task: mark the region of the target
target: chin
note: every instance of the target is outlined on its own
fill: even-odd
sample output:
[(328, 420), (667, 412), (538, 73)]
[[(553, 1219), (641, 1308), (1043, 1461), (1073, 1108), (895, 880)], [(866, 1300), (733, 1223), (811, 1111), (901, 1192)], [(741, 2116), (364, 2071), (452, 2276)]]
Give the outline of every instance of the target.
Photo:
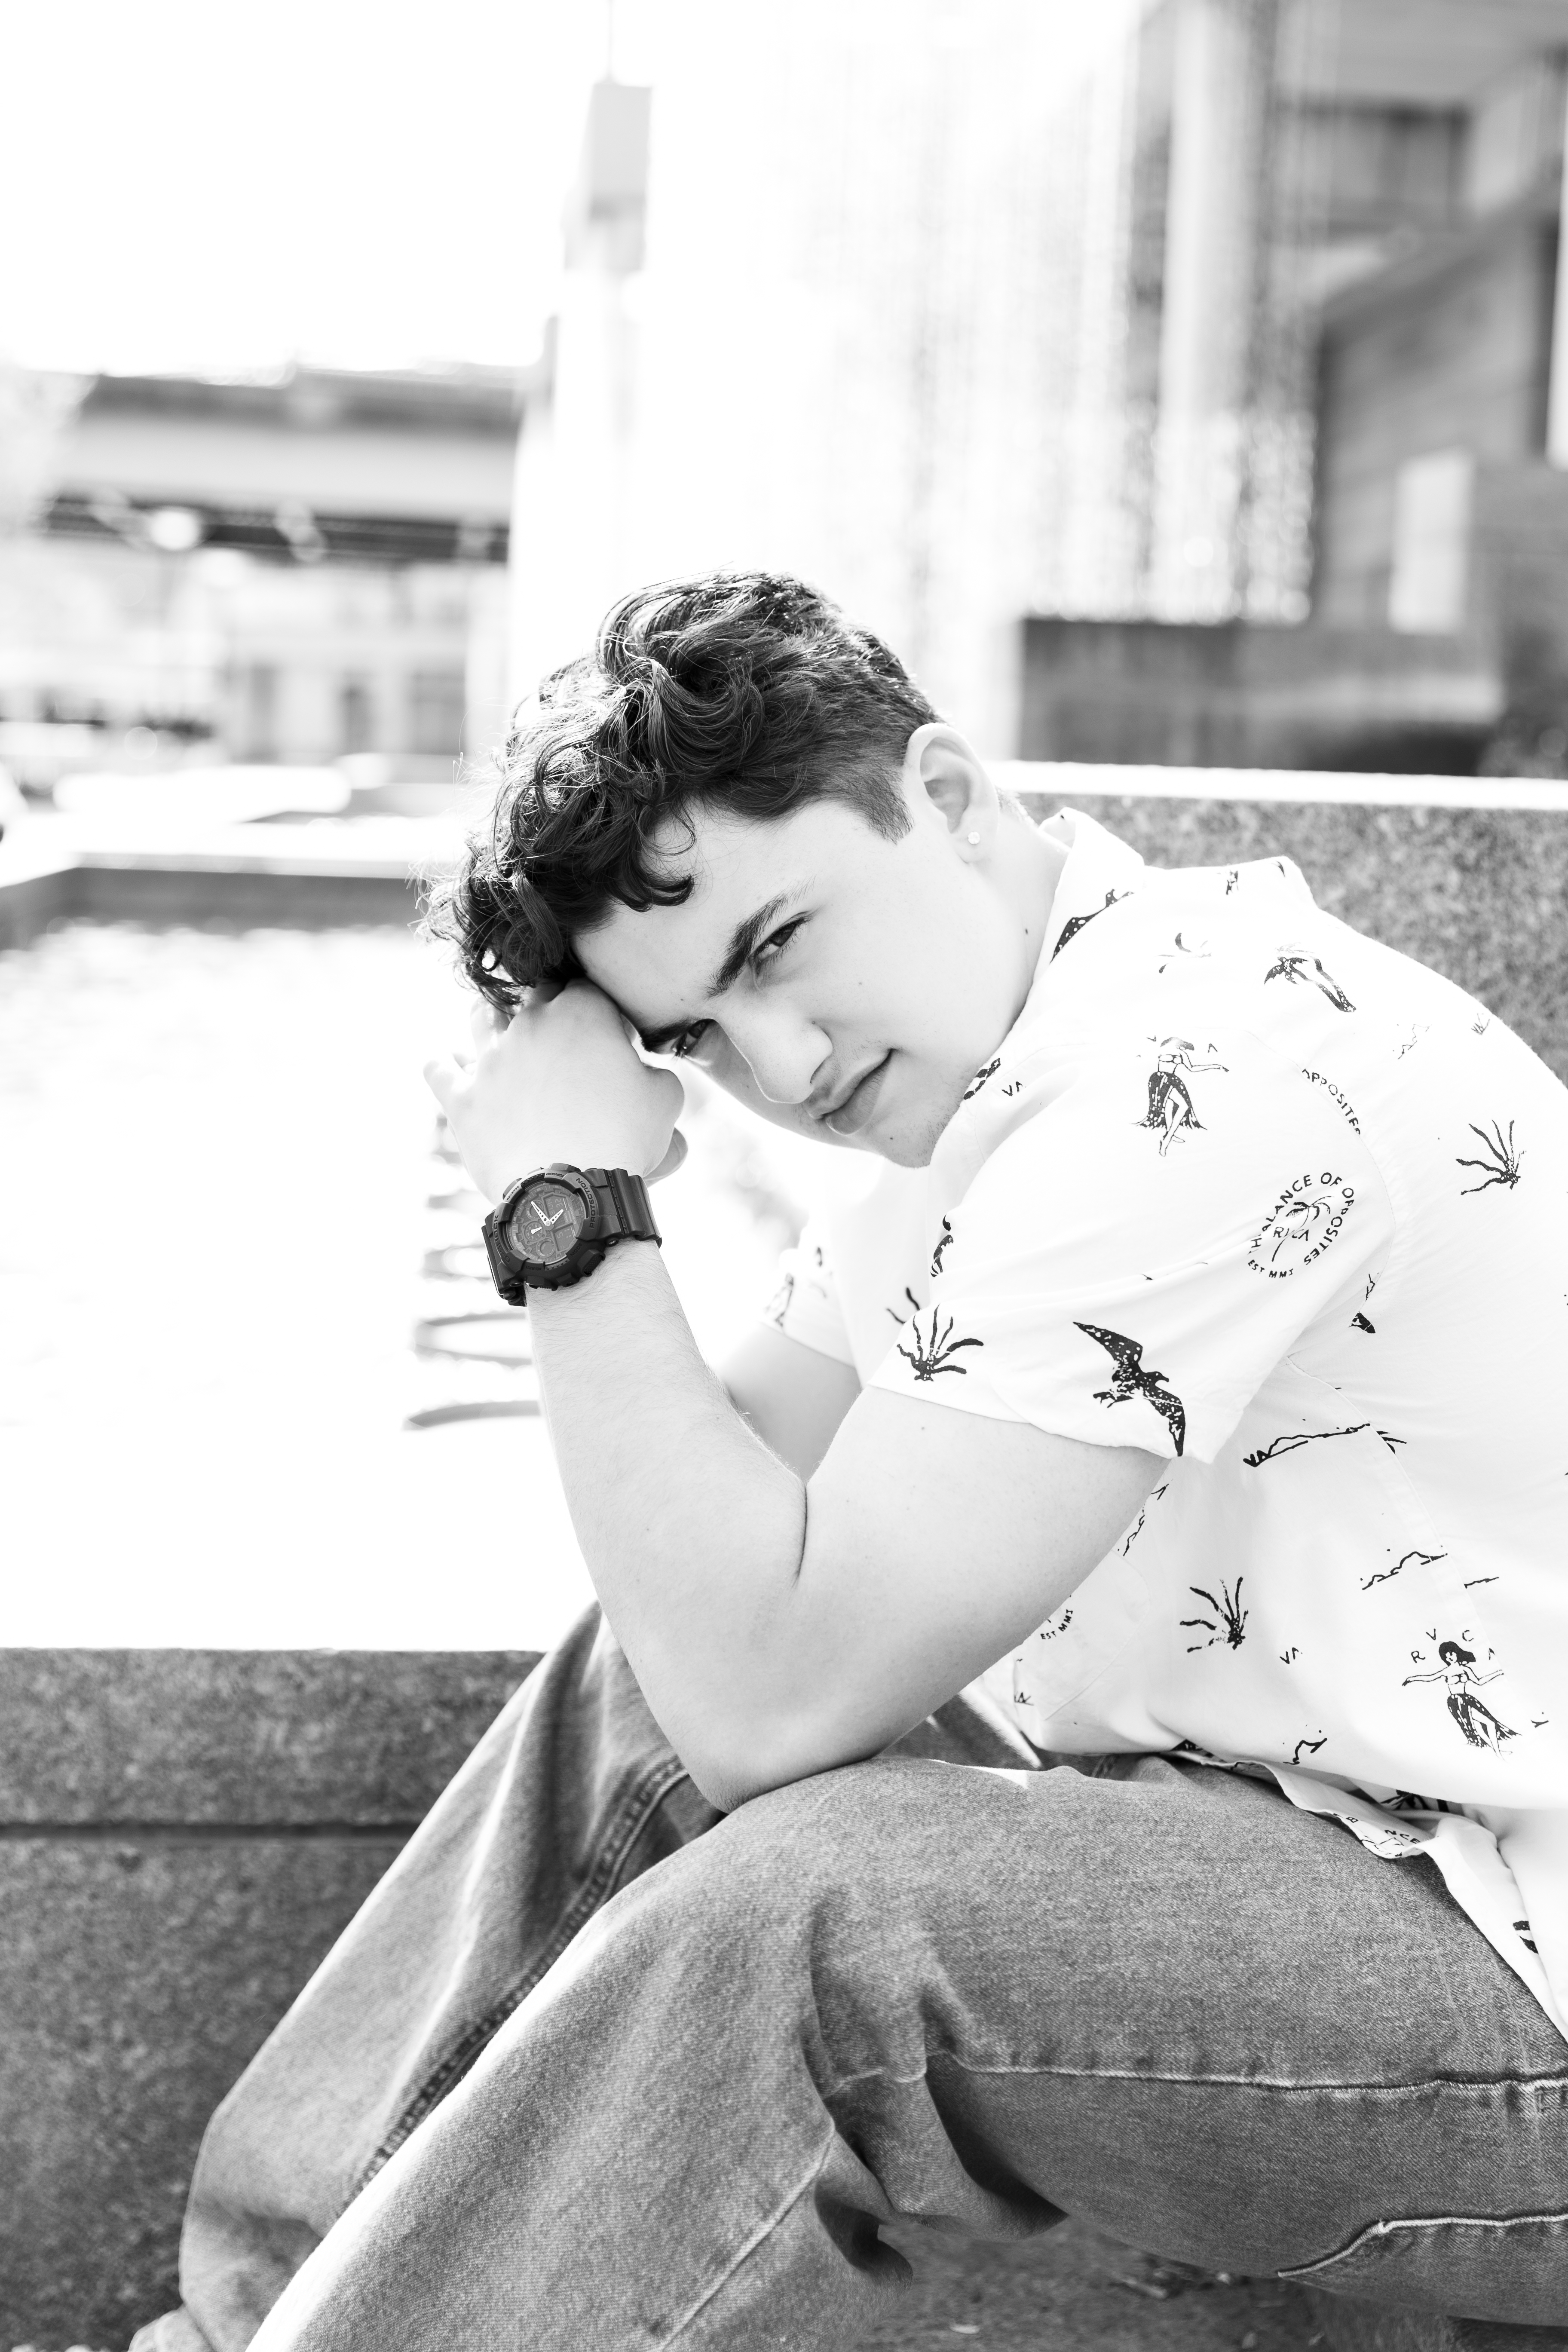
[(952, 1114), (933, 1115), (924, 1119), (906, 1118), (857, 1139), (860, 1147), (900, 1167), (917, 1168), (928, 1166)]

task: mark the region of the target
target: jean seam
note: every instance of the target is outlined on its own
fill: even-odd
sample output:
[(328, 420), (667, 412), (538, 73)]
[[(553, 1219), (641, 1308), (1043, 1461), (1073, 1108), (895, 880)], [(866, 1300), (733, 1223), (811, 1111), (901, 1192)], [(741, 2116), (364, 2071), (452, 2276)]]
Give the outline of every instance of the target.
[(1277, 2273), (1281, 2279), (1310, 2279), (1313, 2273), (1331, 2268), (1369, 2242), (1404, 2232), (1435, 2230), (1455, 2226), (1504, 2231), (1521, 2223), (1568, 2225), (1568, 2211), (1560, 2210), (1532, 2210), (1500, 2215), (1447, 2214), (1384, 2217), (1363, 2227), (1341, 2246), (1305, 2263), (1293, 2264)]
[(468, 2070), (497, 2032), (553, 1965), (594, 1912), (616, 1891), (615, 1882), (646, 1822), (674, 1786), (690, 1776), (679, 1758), (674, 1757), (634, 1784), (614, 1812), (600, 1841), (597, 1861), (563, 1914), (556, 1934), (532, 1963), (458, 2039), (407, 2104), (352, 2185), (340, 2212), (347, 2208)]
[(820, 2094), (826, 2104), (857, 2084), (878, 2079), (907, 2087), (925, 2079), (931, 2063), (946, 2063), (970, 2074), (1049, 2076), (1069, 2080), (1110, 2081), (1250, 2090), (1305, 2098), (1321, 2096), (1401, 2099), (1429, 2095), (1434, 2091), (1452, 2092), (1547, 2089), (1568, 2093), (1568, 2076), (1507, 2074), (1485, 2077), (1436, 2075), (1402, 2085), (1348, 2081), (1300, 2082), (1280, 2077), (1165, 2072), (1107, 2066), (1068, 2066), (1047, 2063), (973, 2062), (948, 2051), (937, 2050), (914, 2074), (904, 2074), (886, 2066), (872, 2066), (843, 2077)]
[(824, 2144), (801, 2179), (755, 2227), (735, 2252), (719, 2277), (704, 2289), (674, 2324), (669, 2332), (660, 2339), (660, 2352), (686, 2332), (749, 2258), (778, 2229), (790, 2212), (806, 2195), (826, 2167), (837, 2135), (830, 2126)]

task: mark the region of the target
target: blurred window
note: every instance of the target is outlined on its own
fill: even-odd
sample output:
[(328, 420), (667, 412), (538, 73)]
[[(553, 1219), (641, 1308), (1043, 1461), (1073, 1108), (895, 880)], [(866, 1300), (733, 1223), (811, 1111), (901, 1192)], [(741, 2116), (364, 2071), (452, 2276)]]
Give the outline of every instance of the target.
[(269, 664), (252, 664), (245, 672), (245, 710), (244, 726), (246, 755), (251, 759), (268, 760), (277, 755), (277, 728), (279, 692), (278, 668)]
[(1394, 540), (1388, 615), (1391, 627), (1404, 633), (1455, 634), (1464, 625), (1468, 580), (1473, 458), (1468, 450), (1451, 449), (1426, 454), (1401, 465), (1395, 478)]
[(457, 756), (460, 751), (465, 706), (465, 679), (461, 669), (413, 672), (409, 681), (410, 748), (416, 752)]
[(341, 748), (343, 754), (353, 754), (371, 749), (372, 714), (369, 687), (362, 677), (349, 677), (342, 682), (340, 697), (340, 722)]

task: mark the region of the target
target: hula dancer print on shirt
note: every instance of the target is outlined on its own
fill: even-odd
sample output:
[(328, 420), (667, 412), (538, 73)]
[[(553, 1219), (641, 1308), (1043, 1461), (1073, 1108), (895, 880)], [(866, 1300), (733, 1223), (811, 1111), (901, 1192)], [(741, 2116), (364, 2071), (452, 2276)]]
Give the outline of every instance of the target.
[(899, 1343), (897, 1352), (911, 1365), (916, 1381), (930, 1382), (942, 1373), (965, 1374), (967, 1367), (952, 1360), (959, 1349), (981, 1348), (984, 1343), (977, 1338), (953, 1338), (954, 1323), (951, 1315), (942, 1326), (937, 1307), (931, 1310), (931, 1334), (921, 1334), (919, 1313), (911, 1317), (909, 1328), (912, 1347)]
[(1106, 893), (1102, 907), (1092, 908), (1089, 913), (1071, 917), (1065, 925), (1052, 950), (1052, 961), (1087, 924), (1131, 895), (1129, 891), (1120, 891), (1110, 887)]
[(1327, 971), (1320, 960), (1305, 951), (1287, 950), (1265, 974), (1265, 982), (1282, 978), (1291, 982), (1315, 985), (1335, 1008), (1342, 1013), (1351, 1013), (1356, 1009), (1344, 991)]
[(1483, 1157), (1457, 1158), (1458, 1167), (1482, 1171), (1478, 1181), (1461, 1188), (1464, 1193), (1479, 1192), (1492, 1186), (1512, 1189), (1520, 1181), (1521, 1154), (1514, 1149), (1514, 1122), (1510, 1120), (1505, 1139), (1500, 1121), (1492, 1120), (1490, 1132), (1468, 1121), (1472, 1131), (1480, 1140)]
[(1142, 1344), (1109, 1329), (1079, 1322), (1074, 1325), (1110, 1354), (1116, 1364), (1110, 1388), (1094, 1392), (1096, 1401), (1113, 1406), (1142, 1394), (1169, 1425), (1176, 1455), (1183, 1455), (1186, 1417), (1181, 1399), (1163, 1385), (1166, 1376), (1161, 1370), (1142, 1368)]
[(1195, 1048), (1192, 1041), (1172, 1035), (1157, 1041), (1156, 1066), (1147, 1078), (1148, 1104), (1145, 1117), (1136, 1124), (1160, 1133), (1159, 1155), (1163, 1158), (1175, 1136), (1189, 1129), (1202, 1131), (1203, 1122), (1198, 1120), (1184, 1074), (1226, 1070), (1218, 1061), (1199, 1062), (1194, 1059)]
[(1516, 1732), (1502, 1723), (1488, 1705), (1475, 1695), (1480, 1687), (1500, 1678), (1503, 1670), (1495, 1668), (1487, 1675), (1475, 1673), (1476, 1654), (1457, 1641), (1446, 1639), (1438, 1647), (1439, 1666), (1433, 1671), (1405, 1675), (1404, 1685), (1441, 1681), (1446, 1686), (1447, 1709), (1468, 1742), (1477, 1748), (1496, 1750), (1504, 1740), (1518, 1737)]

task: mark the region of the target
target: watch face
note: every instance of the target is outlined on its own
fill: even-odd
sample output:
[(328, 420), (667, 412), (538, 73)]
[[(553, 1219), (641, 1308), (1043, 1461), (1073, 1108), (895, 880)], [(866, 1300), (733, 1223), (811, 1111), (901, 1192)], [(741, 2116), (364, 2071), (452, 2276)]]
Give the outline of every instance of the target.
[(530, 1187), (517, 1202), (507, 1223), (507, 1239), (514, 1255), (537, 1265), (556, 1265), (565, 1259), (589, 1221), (589, 1209), (575, 1190), (557, 1181), (546, 1179)]

